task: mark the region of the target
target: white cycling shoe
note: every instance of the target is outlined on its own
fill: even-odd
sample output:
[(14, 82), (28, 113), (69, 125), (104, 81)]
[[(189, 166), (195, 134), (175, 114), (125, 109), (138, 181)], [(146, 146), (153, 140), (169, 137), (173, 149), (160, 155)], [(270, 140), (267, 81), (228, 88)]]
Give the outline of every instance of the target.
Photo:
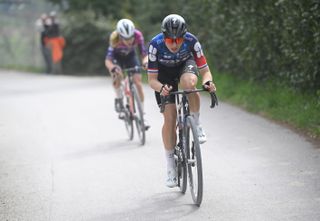
[(198, 125), (197, 128), (197, 132), (200, 145), (201, 144), (205, 143), (207, 140), (207, 139), (206, 135), (201, 125)]
[(172, 169), (168, 169), (167, 172), (166, 186), (170, 188), (176, 187), (177, 185), (177, 174), (175, 169), (174, 168)]

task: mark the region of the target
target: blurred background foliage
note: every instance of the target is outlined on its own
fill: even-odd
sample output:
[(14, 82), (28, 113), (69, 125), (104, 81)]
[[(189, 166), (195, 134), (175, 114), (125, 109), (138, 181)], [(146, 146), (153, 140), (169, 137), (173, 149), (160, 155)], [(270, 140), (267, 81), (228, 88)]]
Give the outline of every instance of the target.
[[(132, 19), (136, 25), (145, 35), (146, 45), (153, 36), (159, 32), (162, 19), (170, 13), (177, 13), (185, 17), (190, 31), (196, 35), (202, 44), (211, 68), (221, 73), (227, 73), (245, 80), (262, 83), (272, 79), (275, 83), (279, 82), (284, 83), (292, 88), (320, 95), (320, 0), (271, 0), (249, 1), (227, 0), (166, 0), (158, 1), (136, 0), (49, 0), (46, 5), (56, 9), (60, 17), (62, 32), (67, 42), (63, 64), (66, 73), (74, 73), (107, 74), (104, 65), (104, 57), (110, 32), (114, 29), (117, 20), (124, 17)], [(2, 56), (0, 65), (12, 60), (23, 63), (18, 58), (12, 46), (20, 44), (28, 39), (15, 37), (8, 39), (7, 31), (1, 23), (1, 38), (0, 43)], [(44, 1), (38, 0), (30, 0), (25, 3), (25, 8), (32, 8)], [(30, 29), (34, 22), (18, 24), (20, 28)], [(34, 14), (28, 16), (34, 20), (41, 14)], [(8, 19), (3, 20), (2, 14), (1, 22), (11, 23)], [(30, 61), (29, 63), (37, 66), (39, 62)], [(14, 41), (9, 48), (6, 41)], [(35, 53), (35, 47), (27, 53)], [(34, 40), (29, 40), (30, 44), (34, 44)], [(46, 6), (41, 8), (46, 11)], [(35, 33), (32, 38), (37, 38)], [(22, 10), (17, 14), (21, 15)], [(28, 59), (32, 59), (31, 55)]]
[[(190, 32), (195, 33), (202, 44), (211, 66), (217, 71), (236, 75), (243, 79), (261, 82), (270, 79), (276, 79), (276, 82), (286, 82), (291, 86), (306, 91), (318, 91), (320, 86), (320, 2), (316, 0), (280, 0), (258, 1), (218, 0), (179, 0), (173, 1), (169, 0), (157, 1), (135, 0), (93, 0), (89, 1), (83, 0), (50, 0), (54, 3), (68, 6), (63, 8), (66, 16), (70, 14), (75, 14), (80, 17), (76, 26), (68, 20), (65, 34), (68, 40), (69, 46), (66, 50), (66, 63), (73, 71), (82, 63), (89, 66), (80, 70), (99, 72), (103, 69), (103, 55), (100, 51), (105, 50), (108, 35), (115, 26), (117, 20), (123, 17), (131, 18), (143, 32), (147, 41), (159, 32), (162, 19), (170, 13), (177, 13), (182, 15), (188, 23)], [(82, 50), (78, 47), (71, 47), (75, 41), (82, 45)], [(90, 11), (92, 14), (89, 18), (81, 13)]]

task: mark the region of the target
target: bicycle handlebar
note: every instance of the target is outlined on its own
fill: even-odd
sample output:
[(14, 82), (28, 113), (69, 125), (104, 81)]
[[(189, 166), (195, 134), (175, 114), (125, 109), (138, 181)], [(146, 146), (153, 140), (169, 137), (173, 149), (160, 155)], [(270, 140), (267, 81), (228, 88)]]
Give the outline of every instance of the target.
[(128, 68), (123, 68), (122, 70), (126, 72), (134, 72), (134, 71), (138, 72), (144, 69), (143, 68), (142, 66), (134, 66), (136, 67)]
[[(160, 112), (163, 113), (165, 108), (166, 103), (167, 104), (169, 96), (172, 95), (176, 95), (181, 94), (185, 95), (193, 93), (206, 91), (207, 93), (207, 90), (203, 89), (193, 89), (191, 90), (185, 90), (170, 92), (168, 96), (162, 96), (160, 95), (161, 102), (160, 107)], [(210, 93), (211, 101), (210, 108), (214, 108), (217, 104), (218, 106), (218, 100), (217, 96), (215, 92), (208, 92)]]

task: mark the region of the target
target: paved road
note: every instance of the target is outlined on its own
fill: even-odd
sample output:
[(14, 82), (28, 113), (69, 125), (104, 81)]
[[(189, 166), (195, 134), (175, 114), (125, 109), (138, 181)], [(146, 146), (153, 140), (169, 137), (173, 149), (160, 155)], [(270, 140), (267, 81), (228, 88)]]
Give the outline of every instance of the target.
[(201, 118), (209, 140), (202, 148), (205, 186), (203, 203), (200, 208), (194, 206), (189, 192), (182, 196), (177, 189), (169, 189), (164, 186), (165, 168), (165, 160), (161, 142), (160, 131), (162, 119), (156, 107), (152, 91), (146, 86), (146, 109), (152, 128), (148, 131), (146, 145), (140, 147), (137, 140), (130, 142), (125, 135), (124, 126), (117, 118), (113, 108), (113, 93), (109, 79), (102, 77), (77, 77), (53, 76), (12, 72), (1, 70), (0, 75), (0, 220), (58, 220), (86, 220), (90, 221), (115, 220), (194, 220), (241, 221), (299, 220), (312, 221), (320, 221), (320, 149), (297, 134), (260, 117), (245, 112), (223, 102), (214, 110), (209, 110), (209, 99), (203, 98)]

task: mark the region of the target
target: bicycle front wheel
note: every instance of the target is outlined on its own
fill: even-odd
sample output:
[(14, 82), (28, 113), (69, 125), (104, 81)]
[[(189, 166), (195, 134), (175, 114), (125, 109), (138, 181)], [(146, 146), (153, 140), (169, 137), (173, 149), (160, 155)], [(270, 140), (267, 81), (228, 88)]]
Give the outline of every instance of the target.
[(198, 207), (201, 204), (203, 195), (203, 178), (202, 163), (200, 145), (197, 132), (196, 126), (194, 122), (194, 120), (192, 116), (188, 116), (186, 120), (187, 124), (186, 131), (185, 130), (186, 140), (186, 150), (188, 170), (189, 177), (189, 181), (191, 193), (194, 202)]
[(133, 103), (134, 109), (134, 118), (137, 132), (141, 146), (145, 144), (145, 128), (143, 115), (144, 115), (141, 101), (135, 85), (133, 85), (132, 88)]
[(187, 166), (185, 156), (182, 151), (181, 146), (180, 148), (181, 144), (180, 142), (175, 148), (174, 155), (175, 153), (175, 161), (177, 169), (178, 175), (178, 187), (179, 187), (182, 194), (185, 194), (187, 186)]

